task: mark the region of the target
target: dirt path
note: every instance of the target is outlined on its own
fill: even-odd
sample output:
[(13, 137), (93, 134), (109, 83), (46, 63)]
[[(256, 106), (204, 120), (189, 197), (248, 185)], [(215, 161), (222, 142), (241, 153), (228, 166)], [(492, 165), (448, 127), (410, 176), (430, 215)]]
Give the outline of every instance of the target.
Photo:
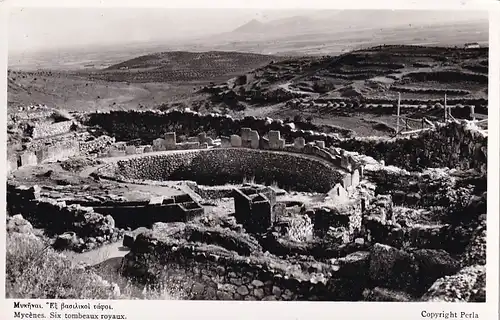
[(77, 253), (73, 252), (65, 253), (70, 260), (75, 263), (82, 263), (93, 266), (109, 260), (119, 258), (123, 258), (130, 250), (122, 245), (122, 240), (114, 243), (104, 245), (96, 249), (89, 251), (81, 253)]

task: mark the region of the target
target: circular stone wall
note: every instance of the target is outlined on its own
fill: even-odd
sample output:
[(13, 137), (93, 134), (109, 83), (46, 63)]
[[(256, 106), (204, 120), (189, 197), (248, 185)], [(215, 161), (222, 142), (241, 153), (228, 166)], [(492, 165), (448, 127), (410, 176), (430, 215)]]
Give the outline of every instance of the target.
[(324, 160), (307, 155), (273, 151), (238, 148), (222, 148), (216, 149), (166, 152), (159, 154), (130, 156), (130, 158), (111, 163), (97, 170), (96, 174), (104, 178), (123, 180), (154, 180), (158, 181), (177, 180), (189, 180), (206, 185), (222, 185), (228, 183), (241, 183), (245, 179), (255, 179), (256, 183), (272, 184), (276, 183), (281, 187), (298, 191), (317, 192), (325, 193), (342, 180), (342, 175), (340, 170)]

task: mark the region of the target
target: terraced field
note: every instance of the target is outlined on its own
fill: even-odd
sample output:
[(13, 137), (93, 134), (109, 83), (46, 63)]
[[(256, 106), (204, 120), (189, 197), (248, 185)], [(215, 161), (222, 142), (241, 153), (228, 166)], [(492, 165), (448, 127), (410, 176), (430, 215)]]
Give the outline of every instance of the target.
[(398, 93), (402, 93), (402, 98), (416, 100), (423, 104), (434, 99), (443, 99), (445, 94), (454, 100), (473, 100), (480, 101), (487, 98), (488, 68), (488, 48), (475, 49), (410, 46), (380, 46), (372, 48), (355, 51), (335, 57), (297, 58), (280, 61), (262, 68), (257, 69), (246, 76), (247, 81), (240, 86), (232, 89), (236, 92), (246, 92), (246, 99), (255, 91), (270, 92), (286, 84), (292, 90), (320, 94), (319, 98), (353, 100), (378, 103), (394, 103)]

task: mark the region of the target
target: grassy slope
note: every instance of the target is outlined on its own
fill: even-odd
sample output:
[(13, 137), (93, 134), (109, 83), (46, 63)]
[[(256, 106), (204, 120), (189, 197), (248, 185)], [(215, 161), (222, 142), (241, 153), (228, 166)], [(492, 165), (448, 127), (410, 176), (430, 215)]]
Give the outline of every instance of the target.
[(41, 75), (20, 74), (10, 78), (8, 86), (8, 106), (14, 106), (21, 105), (42, 104), (52, 107), (70, 110), (89, 111), (112, 109), (124, 109), (139, 108), (143, 105), (149, 108), (163, 103), (177, 100), (188, 99), (196, 88), (199, 88), (199, 84), (193, 83), (133, 83), (129, 84), (122, 82), (108, 82), (100, 80), (90, 80), (65, 74)]
[[(88, 111), (111, 109), (122, 109), (139, 108), (144, 105), (150, 108), (166, 103), (177, 101), (183, 101), (187, 103), (193, 100), (193, 93), (213, 81), (226, 81), (235, 75), (248, 71), (266, 64), (275, 58), (271, 56), (230, 52), (226, 53), (214, 52), (203, 53), (175, 52), (170, 52), (138, 57), (112, 66), (107, 70), (89, 71), (30, 72), (12, 71), (8, 78), (8, 106), (39, 104), (45, 104), (49, 106), (71, 110)], [(204, 99), (203, 95), (194, 98), (194, 100)], [(119, 70), (126, 65), (129, 70)]]

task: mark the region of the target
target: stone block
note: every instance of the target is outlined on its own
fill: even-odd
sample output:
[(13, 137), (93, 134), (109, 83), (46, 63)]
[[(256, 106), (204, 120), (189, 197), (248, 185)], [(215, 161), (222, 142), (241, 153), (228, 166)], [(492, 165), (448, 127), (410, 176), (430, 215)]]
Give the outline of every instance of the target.
[(251, 148), (256, 149), (260, 148), (259, 147), (260, 142), (260, 138), (259, 133), (255, 130), (251, 130), (249, 134), (249, 137), (251, 142), (250, 144)]
[(281, 140), (280, 131), (275, 130), (271, 130), (268, 134), (270, 148), (273, 149), (277, 149), (279, 148), (280, 140)]
[(131, 248), (133, 245), (135, 241), (135, 237), (134, 234), (130, 233), (126, 233), (123, 238), (123, 242), (122, 242), (124, 247), (126, 247)]
[(347, 158), (347, 160), (350, 166), (351, 174), (353, 171), (353, 170), (359, 166), (358, 162), (355, 158), (350, 155)]
[(240, 136), (236, 135), (231, 135), (230, 140), (232, 148), (233, 147), (241, 147), (242, 145), (242, 141)]
[(297, 150), (302, 150), (304, 148), (305, 144), (305, 139), (303, 137), (299, 137), (294, 140), (294, 148), (299, 149)]
[(320, 148), (325, 148), (325, 142), (320, 140), (316, 140), (315, 143), (316, 146)]
[(118, 143), (114, 143), (116, 144), (114, 145), (116, 149), (121, 151), (125, 151), (127, 144), (126, 146), (126, 142), (116, 142)]
[(233, 195), (235, 206), (235, 217), (237, 222), (242, 224), (247, 231), (251, 233), (257, 233), (264, 232), (271, 226), (274, 221), (271, 202), (268, 197), (261, 193), (248, 196), (240, 190), (234, 189)]
[(201, 143), (205, 143), (207, 138), (206, 133), (204, 132), (202, 132), (198, 134), (198, 141)]
[(150, 198), (149, 205), (161, 205), (163, 203), (164, 199), (164, 197), (162, 196), (153, 196)]
[(10, 159), (7, 163), (7, 171), (8, 173), (13, 171), (17, 169), (18, 168), (18, 164), (17, 159)]
[(279, 141), (278, 139), (277, 148), (278, 149), (284, 149), (285, 147), (285, 141), (284, 139), (280, 139)]
[(36, 155), (32, 152), (24, 152), (20, 157), (21, 166), (32, 166), (37, 164), (38, 160)]
[(343, 185), (344, 189), (346, 189), (350, 187), (351, 187), (352, 183), (351, 178), (352, 178), (350, 173), (348, 173), (344, 175), (342, 182), (342, 187)]
[(251, 130), (252, 129), (244, 127), (246, 128), (241, 128), (241, 137), (242, 141), (245, 141), (250, 140), (250, 134)]
[(356, 169), (358, 169), (360, 180), (364, 178), (364, 167), (365, 166), (361, 165)]
[(136, 147), (134, 146), (127, 146), (125, 151), (126, 155), (132, 155), (137, 153), (136, 151)]
[(409, 294), (403, 291), (398, 291), (393, 289), (389, 289), (380, 287), (376, 287), (372, 289), (368, 289), (364, 290), (363, 295), (365, 301), (389, 302), (410, 302), (414, 300)]
[(418, 281), (418, 267), (414, 257), (406, 252), (384, 244), (376, 243), (371, 249), (370, 254), (371, 258), (369, 268), (369, 275), (372, 282), (377, 285), (383, 285), (389, 288), (395, 288), (400, 289), (402, 288), (414, 290), (415, 286)]
[(419, 249), (413, 252), (419, 267), (419, 281), (421, 285), (421, 289), (419, 293), (423, 294), (437, 279), (455, 274), (460, 270), (460, 263), (447, 252), (441, 249)]
[(331, 147), (330, 149), (331, 153), (335, 156), (340, 156), (341, 154), (339, 149), (337, 148)]
[(269, 139), (263, 137), (260, 139), (259, 148), (262, 149), (266, 150), (270, 148), (269, 141)]
[(174, 149), (176, 144), (176, 133), (174, 132), (169, 132), (165, 134), (165, 141), (164, 143), (167, 149)]
[(221, 136), (220, 140), (221, 142), (221, 147), (223, 148), (227, 148), (232, 146), (231, 142), (231, 138), (226, 136)]
[(346, 191), (343, 186), (339, 183), (338, 183), (328, 192), (328, 196), (333, 200), (336, 202), (343, 202), (347, 200), (348, 198), (347, 192)]
[(357, 187), (359, 185), (360, 181), (360, 177), (358, 169), (355, 169), (351, 175), (351, 184), (353, 187)]
[(338, 271), (341, 276), (356, 278), (360, 280), (366, 276), (369, 267), (370, 257), (370, 252), (364, 251), (357, 251), (346, 256), (338, 259), (339, 271)]
[[(111, 157), (117, 157), (122, 156), (124, 155), (123, 151), (121, 151), (114, 149), (112, 149), (108, 151), (108, 155), (106, 156)], [(156, 151), (158, 151), (157, 149)]]
[(349, 172), (351, 172), (352, 169), (350, 160), (350, 156), (349, 156), (344, 153), (345, 154), (341, 154), (341, 167)]
[(311, 143), (307, 143), (304, 147), (303, 152), (307, 154), (312, 154), (313, 152), (314, 143), (310, 142)]
[(245, 148), (251, 148), (251, 140), (242, 140), (242, 144), (241, 146)]
[(165, 139), (159, 138), (154, 140), (153, 141), (153, 151), (164, 151), (166, 150), (165, 145)]

